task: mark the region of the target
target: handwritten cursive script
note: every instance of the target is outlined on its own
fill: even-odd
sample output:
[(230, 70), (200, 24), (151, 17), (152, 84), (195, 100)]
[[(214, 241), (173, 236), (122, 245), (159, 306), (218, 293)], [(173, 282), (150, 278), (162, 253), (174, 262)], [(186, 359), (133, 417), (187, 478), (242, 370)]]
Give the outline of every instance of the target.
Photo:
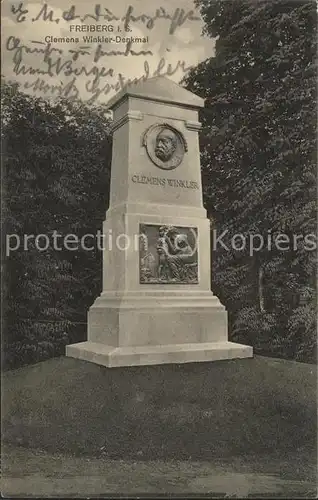
[[(187, 67), (185, 61), (179, 61), (173, 66), (167, 63), (165, 59), (161, 58), (155, 69), (151, 70), (148, 60), (144, 62), (144, 71), (143, 75), (132, 79), (125, 78), (121, 73), (116, 74), (113, 68), (108, 68), (108, 75), (116, 81), (111, 82), (109, 81), (105, 82), (98, 81), (95, 77), (92, 81), (88, 79), (85, 83), (85, 88), (90, 97), (86, 100), (87, 104), (94, 104), (100, 102), (103, 97), (108, 95), (112, 91), (118, 92), (126, 86), (133, 85), (145, 81), (149, 78), (157, 76), (171, 76), (180, 70), (185, 74), (193, 67), (189, 66)], [(77, 87), (77, 77), (75, 76), (66, 83), (61, 83), (60, 85), (50, 84), (39, 77), (32, 81), (28, 81), (24, 82), (23, 87), (30, 90), (52, 96), (60, 96), (68, 99), (72, 101), (77, 101), (80, 97), (79, 91)]]
[[(182, 26), (188, 21), (197, 21), (201, 18), (197, 16), (193, 10), (186, 11), (182, 8), (176, 8), (172, 14), (167, 12), (164, 7), (158, 7), (152, 15), (144, 13), (135, 13), (133, 5), (129, 5), (124, 15), (120, 16), (114, 14), (108, 8), (104, 7), (100, 4), (95, 4), (93, 13), (87, 13), (83, 15), (76, 14), (76, 6), (72, 5), (68, 10), (63, 11), (61, 18), (56, 16), (53, 9), (50, 9), (47, 3), (44, 3), (38, 13), (31, 20), (32, 22), (43, 21), (57, 24), (62, 20), (69, 22), (77, 20), (79, 22), (83, 23), (89, 19), (97, 23), (101, 21), (112, 22), (116, 21), (124, 23), (124, 27), (126, 31), (130, 31), (130, 25), (133, 23), (142, 23), (146, 28), (150, 30), (154, 28), (156, 21), (163, 20), (169, 22), (169, 34), (174, 34), (177, 28)], [(12, 5), (11, 10), (12, 14), (16, 17), (16, 21), (20, 23), (26, 21), (29, 10), (25, 8), (22, 1), (17, 7)]]
[[(119, 91), (125, 87), (158, 76), (172, 76), (179, 72), (182, 76), (193, 68), (174, 56), (172, 65), (167, 59), (170, 49), (166, 47), (166, 52), (157, 60), (152, 59), (154, 55), (147, 47), (150, 35), (137, 36), (123, 36), (123, 32), (130, 32), (133, 24), (140, 23), (148, 30), (152, 30), (160, 20), (169, 25), (169, 34), (174, 34), (177, 28), (188, 22), (199, 20), (194, 11), (177, 8), (169, 12), (164, 7), (158, 7), (150, 14), (141, 13), (130, 4), (124, 14), (119, 16), (100, 4), (96, 4), (88, 14), (80, 14), (77, 6), (73, 5), (58, 15), (45, 3), (40, 6), (32, 19), (27, 5), (22, 2), (11, 6), (11, 11), (18, 23), (43, 21), (49, 23), (67, 22), (71, 34), (62, 37), (48, 34), (40, 40), (33, 40), (27, 43), (16, 36), (8, 36), (4, 47), (11, 58), (13, 74), (20, 80), (22, 79), (22, 88), (52, 96), (61, 96), (71, 100), (78, 100), (88, 93), (87, 103), (92, 104), (101, 101), (105, 102), (105, 95)], [(128, 56), (132, 59), (143, 57), (141, 73), (137, 78), (128, 78), (119, 70), (120, 65), (127, 66), (124, 61)], [(110, 62), (115, 55), (121, 57), (118, 67)], [(83, 32), (92, 33), (96, 36), (79, 36)], [(90, 24), (81, 24), (90, 19)], [(115, 23), (120, 23), (116, 28)]]
[[(39, 75), (58, 76), (62, 75), (67, 76), (94, 76), (93, 87), (98, 83), (101, 77), (112, 76), (113, 69), (97, 66), (96, 64), (104, 56), (128, 55), (137, 56), (144, 55), (142, 56), (152, 55), (152, 51), (142, 51), (136, 52), (132, 50), (132, 42), (127, 42), (125, 51), (102, 51), (100, 43), (93, 52), (93, 61), (95, 64), (89, 66), (83, 65), (74, 65), (82, 55), (90, 55), (92, 50), (90, 46), (81, 47), (67, 51), (73, 55), (66, 60), (62, 58), (63, 50), (57, 49), (50, 44), (46, 44), (40, 41), (32, 41), (31, 43), (37, 46), (31, 47), (21, 44), (21, 40), (13, 35), (7, 38), (6, 47), (7, 51), (12, 52), (13, 72), (17, 75), (32, 75), (37, 74)], [(23, 62), (23, 54), (31, 53), (42, 54), (43, 58), (38, 61), (43, 63), (41, 68), (35, 68)], [(58, 54), (56, 58), (52, 57), (53, 52)]]
[[(94, 49), (88, 46), (69, 49), (64, 53), (63, 49), (54, 47), (51, 43), (46, 44), (39, 41), (33, 41), (31, 47), (22, 44), (20, 38), (9, 36), (6, 43), (6, 50), (12, 54), (13, 71), (16, 75), (31, 76), (38, 76), (34, 81), (24, 81), (24, 89), (31, 89), (35, 92), (41, 92), (45, 94), (62, 96), (72, 100), (79, 100), (79, 91), (77, 85), (77, 77), (86, 78), (84, 85), (85, 89), (89, 96), (87, 103), (92, 105), (113, 91), (118, 92), (127, 85), (131, 85), (155, 76), (173, 76), (178, 70), (185, 74), (193, 67), (186, 65), (185, 61), (178, 60), (175, 65), (169, 64), (163, 56), (151, 70), (149, 62), (145, 59), (143, 67), (144, 71), (142, 75), (136, 78), (128, 79), (120, 72), (116, 73), (112, 67), (96, 65), (102, 57), (116, 54), (107, 53), (102, 50), (100, 44)], [(40, 67), (35, 67), (26, 64), (22, 57), (28, 54), (34, 54), (38, 56), (37, 61)], [(52, 84), (40, 77), (72, 77), (69, 81), (58, 84)], [(79, 63), (81, 57), (91, 56), (92, 64)], [(146, 51), (142, 55), (147, 55)]]

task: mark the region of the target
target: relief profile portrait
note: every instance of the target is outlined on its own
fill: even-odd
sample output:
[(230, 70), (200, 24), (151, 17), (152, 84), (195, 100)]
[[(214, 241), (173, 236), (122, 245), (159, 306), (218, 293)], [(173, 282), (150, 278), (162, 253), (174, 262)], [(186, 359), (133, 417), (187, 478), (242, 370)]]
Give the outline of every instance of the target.
[(157, 135), (155, 145), (155, 154), (160, 160), (165, 162), (171, 159), (177, 147), (177, 137), (173, 130), (165, 128)]
[(149, 157), (154, 164), (160, 168), (168, 170), (174, 169), (182, 162), (184, 155), (187, 150), (187, 145), (182, 133), (173, 127), (167, 124), (157, 124), (152, 126), (144, 133), (143, 144), (146, 148)]

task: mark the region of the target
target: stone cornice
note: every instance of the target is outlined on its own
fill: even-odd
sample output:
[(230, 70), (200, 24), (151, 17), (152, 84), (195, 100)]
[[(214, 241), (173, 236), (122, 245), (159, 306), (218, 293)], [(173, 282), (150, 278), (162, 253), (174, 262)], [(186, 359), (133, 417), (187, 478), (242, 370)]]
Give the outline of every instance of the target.
[(197, 121), (192, 121), (188, 120), (186, 121), (185, 122), (185, 127), (189, 130), (195, 131), (199, 131), (201, 129), (202, 125), (201, 123)]
[(117, 120), (118, 121), (113, 122), (111, 129), (112, 129), (112, 132), (114, 132), (119, 128), (130, 120), (143, 120), (144, 116), (143, 115), (140, 111), (130, 111), (122, 117)]

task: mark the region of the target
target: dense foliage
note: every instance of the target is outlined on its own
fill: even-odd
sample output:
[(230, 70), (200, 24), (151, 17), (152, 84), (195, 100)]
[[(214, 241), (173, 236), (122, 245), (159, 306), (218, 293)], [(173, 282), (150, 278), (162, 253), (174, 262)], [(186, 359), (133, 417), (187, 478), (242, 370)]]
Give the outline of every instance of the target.
[[(261, 352), (301, 360), (314, 361), (316, 352), (316, 252), (314, 235), (316, 228), (316, 52), (316, 2), (300, 0), (196, 0), (205, 23), (204, 32), (211, 37), (217, 37), (215, 56), (198, 65), (185, 80), (187, 88), (206, 99), (206, 108), (202, 114), (203, 129), (201, 134), (202, 172), (206, 207), (213, 218), (217, 236), (228, 230), (226, 237), (222, 238), (229, 250), (218, 244), (213, 256), (213, 288), (230, 312), (232, 337), (253, 345)], [(260, 234), (267, 243), (269, 235), (285, 234), (291, 243), (262, 249), (252, 256), (248, 245), (240, 250), (242, 239), (238, 237), (233, 250), (230, 240), (238, 232), (248, 239), (250, 234)], [(297, 234), (299, 238), (295, 245), (292, 240)], [(305, 235), (312, 243), (305, 245)]]
[[(42, 360), (62, 353), (67, 343), (84, 340), (86, 333), (86, 312), (101, 288), (101, 254), (96, 247), (96, 240), (87, 241), (87, 246), (95, 246), (94, 250), (66, 250), (61, 243), (66, 234), (84, 235), (101, 229), (108, 201), (111, 148), (108, 119), (103, 108), (92, 109), (63, 101), (53, 104), (21, 93), (18, 88), (2, 82), (3, 218), (3, 234), (11, 235), (10, 244), (12, 249), (20, 242), (20, 247), (8, 254), (4, 262), (3, 297), (3, 361), (5, 367), (13, 367)], [(25, 236), (42, 235), (49, 237), (48, 249), (45, 237), (39, 238), (37, 249), (34, 236), (25, 241)], [(59, 236), (53, 239), (54, 230)]]

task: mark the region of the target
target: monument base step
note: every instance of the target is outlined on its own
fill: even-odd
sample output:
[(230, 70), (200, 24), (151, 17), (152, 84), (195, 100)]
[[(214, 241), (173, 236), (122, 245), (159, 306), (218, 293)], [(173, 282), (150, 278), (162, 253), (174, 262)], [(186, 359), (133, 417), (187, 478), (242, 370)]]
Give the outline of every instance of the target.
[(116, 347), (88, 341), (66, 346), (66, 356), (80, 359), (111, 368), (123, 366), (136, 366), (179, 363), (204, 362), (242, 358), (249, 358), (253, 357), (253, 347), (230, 342), (199, 343), (191, 344), (150, 345), (142, 346), (132, 346)]

